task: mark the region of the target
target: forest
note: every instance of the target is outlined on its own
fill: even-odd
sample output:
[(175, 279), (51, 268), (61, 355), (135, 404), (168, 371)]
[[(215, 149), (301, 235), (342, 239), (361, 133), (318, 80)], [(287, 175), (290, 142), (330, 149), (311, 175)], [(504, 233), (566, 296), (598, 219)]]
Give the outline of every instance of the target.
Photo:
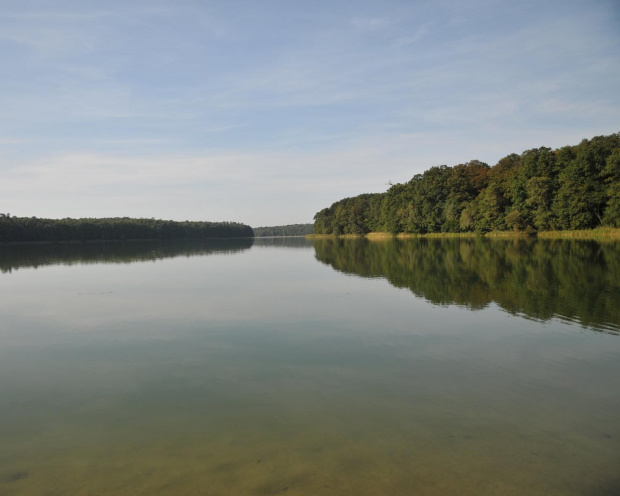
[(214, 238), (245, 237), (254, 237), (252, 227), (240, 223), (228, 222), (201, 222), (161, 220), (142, 218), (114, 218), (48, 219), (33, 217), (14, 217), (9, 214), (0, 214), (0, 243), (13, 242), (51, 242), (120, 240)]
[(509, 154), (493, 166), (477, 160), (449, 167), (445, 165), (431, 167), (423, 173), (415, 175), (409, 182), (392, 185), (386, 193), (365, 194), (341, 200), (315, 214), (314, 233), (338, 235), (347, 234), (362, 235), (373, 232), (424, 234), (429, 233), (484, 233), (492, 231), (517, 231), (529, 233), (540, 231), (589, 229), (603, 226), (620, 227), (620, 132), (607, 136), (598, 136), (574, 146), (567, 146), (554, 150), (544, 147), (527, 150), (521, 154)]
[(291, 224), (293, 225), (288, 225), (265, 227), (260, 227), (254, 228), (255, 237), (269, 237), (292, 236), (304, 236), (308, 234), (313, 234), (313, 224)]

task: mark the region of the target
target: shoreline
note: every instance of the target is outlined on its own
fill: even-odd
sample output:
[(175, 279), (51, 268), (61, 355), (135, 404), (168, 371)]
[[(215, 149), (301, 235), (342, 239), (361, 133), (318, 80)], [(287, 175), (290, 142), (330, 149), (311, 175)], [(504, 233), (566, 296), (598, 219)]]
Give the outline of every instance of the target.
[(18, 241), (0, 241), (0, 247), (4, 246), (27, 245), (46, 245), (50, 244), (61, 245), (88, 244), (113, 243), (157, 242), (176, 241), (195, 241), (200, 240), (204, 241), (211, 240), (252, 239), (256, 239), (256, 237), (244, 236), (237, 236), (233, 237), (213, 237), (191, 238), (139, 238), (117, 239), (96, 239), (74, 240), (56, 240)]
[(350, 234), (339, 235), (327, 234), (315, 234), (305, 235), (309, 239), (326, 239), (330, 238), (347, 239), (352, 239), (365, 238), (369, 240), (401, 239), (418, 238), (474, 238), (478, 237), (499, 238), (529, 238), (552, 239), (572, 239), (595, 240), (620, 241), (620, 228), (615, 228), (604, 227), (587, 230), (563, 231), (545, 231), (535, 232), (511, 231), (493, 231), (483, 234), (473, 232), (461, 233), (428, 233), (424, 234), (402, 233), (393, 234), (386, 232), (371, 232), (364, 235)]

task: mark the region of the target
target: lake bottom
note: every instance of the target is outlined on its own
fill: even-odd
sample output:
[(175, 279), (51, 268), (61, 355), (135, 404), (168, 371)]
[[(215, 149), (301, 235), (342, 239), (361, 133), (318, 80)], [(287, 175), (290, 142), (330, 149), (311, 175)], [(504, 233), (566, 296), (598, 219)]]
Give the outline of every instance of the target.
[[(584, 370), (568, 371), (556, 363), (531, 357), (531, 368), (547, 370), (523, 374), (509, 363), (499, 367), (495, 360), (512, 351), (503, 340), (486, 349), (495, 359), (458, 360), (458, 353), (441, 351), (449, 340), (453, 350), (462, 337), (373, 333), (336, 329), (318, 321), (312, 325), (228, 327), (203, 333), (196, 329), (172, 340), (145, 339), (108, 341), (46, 349), (44, 353), (27, 347), (2, 365), (12, 369), (12, 378), (2, 380), (11, 401), (3, 401), (0, 494), (10, 495), (275, 494), (375, 495), (382, 494), (613, 495), (619, 491), (620, 436), (615, 408), (618, 400), (596, 391), (583, 391), (577, 395), (566, 385), (575, 383)], [(467, 347), (484, 344), (483, 337), (469, 332)], [(514, 319), (517, 326), (533, 324)]]

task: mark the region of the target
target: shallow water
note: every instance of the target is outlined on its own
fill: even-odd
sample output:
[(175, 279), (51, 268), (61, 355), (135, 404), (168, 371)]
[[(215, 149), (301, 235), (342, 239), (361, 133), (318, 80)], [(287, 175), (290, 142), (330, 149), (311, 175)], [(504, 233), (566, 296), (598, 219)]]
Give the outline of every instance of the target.
[(0, 247), (0, 495), (272, 495), (447, 495), (620, 495), (620, 303), (618, 246), (573, 242), (495, 242), (487, 240), (417, 240), (382, 242), (292, 239), (207, 243), (131, 244)]

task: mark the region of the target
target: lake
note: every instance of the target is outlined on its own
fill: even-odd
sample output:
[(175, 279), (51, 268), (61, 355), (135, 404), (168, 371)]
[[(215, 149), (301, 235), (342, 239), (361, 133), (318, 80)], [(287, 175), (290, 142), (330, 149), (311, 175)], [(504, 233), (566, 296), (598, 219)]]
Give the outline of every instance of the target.
[(350, 240), (284, 238), (257, 240), (0, 246), (0, 495), (546, 495), (620, 495), (620, 242), (464, 239)]

